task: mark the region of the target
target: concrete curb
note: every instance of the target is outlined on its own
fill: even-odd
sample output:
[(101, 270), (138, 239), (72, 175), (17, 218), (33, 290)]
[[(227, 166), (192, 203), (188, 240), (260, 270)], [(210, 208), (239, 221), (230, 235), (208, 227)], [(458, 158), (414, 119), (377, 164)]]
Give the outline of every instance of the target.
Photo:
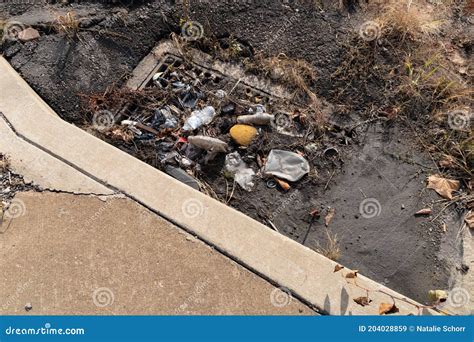
[(0, 112), (0, 151), (4, 154), (9, 156), (10, 168), (13, 172), (22, 175), (26, 183), (32, 183), (40, 188), (44, 190), (61, 191), (79, 194), (112, 195), (113, 191), (105, 186), (93, 180), (77, 170), (37, 147), (17, 136), (13, 130), (9, 126)]
[[(198, 237), (274, 284), (287, 288), (298, 298), (324, 312), (335, 315), (343, 314), (364, 315), (378, 314), (379, 303), (392, 303), (392, 296), (399, 298), (403, 296), (363, 276), (357, 276), (357, 285), (348, 285), (354, 280), (344, 278), (345, 270), (333, 273), (336, 263), (259, 223), (239, 212), (191, 188), (78, 128), (65, 122), (52, 112), (4, 59), (0, 57), (0, 109), (8, 123), (19, 135), (56, 157), (66, 161), (72, 167), (98, 182), (121, 192)], [(353, 299), (367, 294), (361, 287), (379, 291), (371, 293), (372, 304), (363, 307), (355, 303)], [(395, 299), (400, 314), (418, 314), (417, 307)], [(435, 314), (433, 310), (423, 310), (427, 314)]]

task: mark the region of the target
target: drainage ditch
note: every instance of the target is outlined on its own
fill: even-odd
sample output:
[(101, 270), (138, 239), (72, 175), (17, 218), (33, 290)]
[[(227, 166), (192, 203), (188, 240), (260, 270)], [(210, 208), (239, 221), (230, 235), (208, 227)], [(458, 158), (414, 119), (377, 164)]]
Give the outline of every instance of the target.
[[(291, 90), (269, 78), (260, 78), (245, 72), (242, 66), (218, 61), (198, 50), (187, 50), (185, 54), (171, 42), (164, 42), (140, 63), (124, 88), (112, 91), (105, 96), (93, 99), (94, 114), (88, 128), (105, 140), (192, 187), (229, 205), (273, 229), (398, 291), (423, 303), (427, 301), (427, 290), (447, 287), (453, 269), (460, 261), (454, 229), (444, 234), (438, 225), (412, 215), (427, 201), (431, 201), (436, 197), (419, 197), (424, 190), (424, 175), (416, 165), (430, 163), (423, 155), (415, 153), (411, 147), (394, 138), (394, 131), (401, 129), (378, 122), (356, 127), (344, 124), (344, 119), (331, 114), (331, 106), (321, 101), (310, 107), (294, 97)], [(323, 131), (316, 119), (329, 112)], [(402, 163), (395, 155), (409, 156), (415, 163)]]

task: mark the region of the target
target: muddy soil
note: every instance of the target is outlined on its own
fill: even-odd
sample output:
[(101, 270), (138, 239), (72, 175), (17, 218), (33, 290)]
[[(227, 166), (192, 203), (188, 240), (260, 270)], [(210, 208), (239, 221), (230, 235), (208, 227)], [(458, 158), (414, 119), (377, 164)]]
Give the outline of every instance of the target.
[[(323, 219), (330, 207), (335, 209), (335, 215), (329, 227), (339, 238), (341, 249), (340, 262), (398, 291), (423, 303), (427, 302), (427, 290), (450, 287), (453, 273), (462, 268), (460, 241), (456, 241), (459, 216), (454, 205), (433, 221), (426, 217), (415, 217), (414, 213), (440, 197), (426, 189), (426, 177), (438, 168), (420, 146), (410, 123), (375, 121), (357, 127), (354, 137), (347, 139), (338, 132), (327, 134), (310, 157), (314, 173), (296, 184), (287, 192), (267, 188), (265, 180), (258, 180), (254, 191), (249, 193), (237, 188), (229, 205), (266, 224), (270, 215), (274, 218), (272, 222), (281, 233), (316, 250), (321, 250), (328, 243)], [(81, 106), (85, 97), (104, 91), (113, 84), (121, 85), (137, 64), (161, 40), (169, 37), (171, 32), (179, 33), (179, 19), (186, 15), (180, 6), (171, 1), (152, 1), (127, 7), (125, 16), (122, 7), (94, 4), (50, 5), (46, 7), (2, 6), (4, 16), (27, 22), (42, 33), (41, 39), (32, 42), (8, 44), (4, 49), (4, 54), (15, 68), (61, 117), (72, 123), (83, 124), (85, 114)], [(323, 8), (292, 1), (251, 1), (238, 3), (233, 1), (206, 2), (194, 1), (188, 14), (218, 38), (233, 36), (254, 50), (262, 50), (269, 55), (283, 53), (290, 57), (303, 58), (315, 67), (318, 77), (312, 86), (317, 95), (329, 101), (335, 89), (331, 76), (343, 62), (346, 40), (360, 20), (361, 14), (338, 10), (328, 6), (329, 1), (323, 1)], [(88, 18), (79, 39), (71, 39), (44, 26), (50, 19), (48, 13), (65, 13), (71, 9)], [(355, 105), (348, 114), (336, 113), (329, 120), (343, 127), (352, 127), (364, 120), (363, 114)], [(381, 204), (378, 214), (370, 218), (360, 216), (360, 205), (366, 199), (375, 199)], [(203, 177), (220, 196), (225, 194), (225, 181), (219, 172)], [(339, 150), (339, 158), (328, 160), (320, 153), (331, 145)], [(268, 147), (287, 147), (288, 142), (276, 139)], [(310, 212), (319, 209), (321, 217), (311, 224)], [(366, 88), (360, 102), (380, 96), (376, 91), (368, 97)], [(214, 170), (222, 170), (222, 158), (212, 165)], [(111, 34), (97, 34), (97, 30), (105, 30)], [(442, 220), (447, 221), (447, 232), (443, 229)], [(435, 206), (434, 215), (441, 209)]]

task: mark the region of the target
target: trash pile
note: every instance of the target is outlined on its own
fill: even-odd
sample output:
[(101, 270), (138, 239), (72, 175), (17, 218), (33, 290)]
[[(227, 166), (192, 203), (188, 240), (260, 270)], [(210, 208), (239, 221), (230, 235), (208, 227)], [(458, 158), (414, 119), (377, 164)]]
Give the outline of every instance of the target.
[(181, 60), (175, 57), (169, 57), (156, 68), (145, 88), (155, 99), (152, 107), (149, 102), (145, 107), (130, 105), (120, 111), (120, 115), (114, 117), (115, 125), (107, 134), (114, 139), (120, 139), (136, 146), (152, 146), (155, 153), (157, 162), (155, 166), (180, 181), (198, 190), (203, 188), (199, 176), (208, 169), (208, 165), (218, 165), (222, 177), (233, 180), (245, 191), (252, 191), (258, 179), (264, 180), (269, 188), (278, 186), (285, 191), (291, 187), (288, 182), (297, 182), (310, 172), (310, 165), (304, 156), (304, 152), (288, 149), (269, 149), (266, 143), (268, 137), (278, 135), (283, 142), (289, 139), (300, 139), (307, 131), (304, 116), (298, 108), (284, 100), (272, 96), (258, 89), (211, 70)]

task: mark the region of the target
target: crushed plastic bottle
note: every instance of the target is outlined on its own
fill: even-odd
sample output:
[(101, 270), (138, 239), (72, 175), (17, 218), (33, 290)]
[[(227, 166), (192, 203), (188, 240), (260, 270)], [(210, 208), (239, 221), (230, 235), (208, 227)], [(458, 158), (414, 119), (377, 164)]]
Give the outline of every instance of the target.
[(230, 172), (234, 177), (235, 182), (236, 182), (245, 190), (250, 192), (255, 185), (254, 180), (255, 172), (245, 164), (238, 152), (234, 152), (227, 155), (225, 161), (225, 167), (226, 171)]
[(201, 110), (197, 110), (192, 112), (190, 117), (188, 118), (183, 126), (183, 130), (186, 131), (194, 130), (204, 125), (211, 123), (216, 114), (215, 108), (211, 106), (207, 106)]
[(293, 152), (281, 150), (272, 149), (269, 154), (264, 169), (264, 174), (275, 176), (289, 181), (294, 182), (299, 180), (310, 171), (310, 167), (308, 161), (304, 158), (298, 154)]

